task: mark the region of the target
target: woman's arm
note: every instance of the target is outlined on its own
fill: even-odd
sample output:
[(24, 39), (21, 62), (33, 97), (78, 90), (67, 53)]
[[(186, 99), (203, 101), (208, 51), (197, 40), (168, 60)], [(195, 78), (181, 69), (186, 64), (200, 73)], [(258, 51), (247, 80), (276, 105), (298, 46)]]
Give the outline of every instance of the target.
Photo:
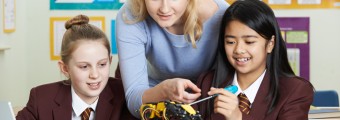
[(149, 86), (147, 72), (147, 62), (145, 52), (145, 47), (147, 39), (147, 35), (145, 29), (144, 23), (140, 22), (133, 24), (127, 24), (123, 19), (122, 14), (125, 13), (129, 19), (131, 18), (127, 8), (127, 5), (123, 5), (117, 16), (116, 21), (116, 39), (118, 51), (119, 59), (119, 63), (120, 71), (123, 82), (125, 94), (126, 99), (129, 110), (135, 117), (139, 116), (138, 112), (135, 112), (135, 110), (138, 110), (142, 103), (142, 96), (145, 90), (149, 89)]

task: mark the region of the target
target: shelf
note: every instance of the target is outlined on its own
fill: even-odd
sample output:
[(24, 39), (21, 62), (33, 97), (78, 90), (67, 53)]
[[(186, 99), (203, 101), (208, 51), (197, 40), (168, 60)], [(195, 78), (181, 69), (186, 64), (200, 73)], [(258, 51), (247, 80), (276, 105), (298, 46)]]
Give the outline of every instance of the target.
[(1, 45), (0, 43), (0, 51), (2, 51), (10, 49), (10, 46), (6, 45)]

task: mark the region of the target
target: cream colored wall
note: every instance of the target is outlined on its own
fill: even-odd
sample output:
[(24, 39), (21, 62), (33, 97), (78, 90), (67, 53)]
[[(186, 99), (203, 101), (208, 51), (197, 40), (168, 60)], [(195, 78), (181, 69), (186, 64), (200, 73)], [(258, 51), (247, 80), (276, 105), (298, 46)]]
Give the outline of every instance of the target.
[[(17, 4), (17, 15), (16, 30), (14, 33), (6, 34), (1, 31), (0, 34), (0, 44), (7, 44), (11, 46), (11, 49), (4, 51), (0, 51), (0, 81), (2, 85), (0, 88), (0, 100), (11, 100), (14, 106), (21, 106), (25, 105), (28, 99), (30, 89), (38, 85), (58, 81), (64, 78), (60, 73), (57, 65), (57, 61), (51, 61), (49, 55), (49, 18), (57, 16), (74, 16), (80, 14), (84, 14), (90, 16), (106, 16), (106, 32), (109, 38), (111, 37), (111, 19), (115, 18), (117, 11), (111, 10), (87, 10), (49, 11), (49, 0), (31, 0), (27, 3), (26, 0), (16, 0)], [(336, 89), (340, 94), (340, 64), (337, 62), (340, 58), (340, 54), (336, 52), (340, 50), (340, 21), (340, 9), (336, 10), (322, 10), (275, 10), (276, 16), (305, 16), (310, 17), (310, 41), (311, 39), (310, 50), (311, 54), (310, 67), (311, 80), (317, 90), (330, 89)], [(111, 71), (112, 74), (117, 64), (117, 57), (115, 54)], [(0, 23), (2, 22), (2, 4), (1, 2), (0, 11), (1, 16)], [(0, 28), (2, 31), (2, 23)]]
[(7, 100), (12, 101), (16, 105), (24, 105), (27, 100), (28, 95), (27, 94), (28, 77), (27, 76), (28, 56), (30, 54), (27, 47), (29, 44), (28, 39), (26, 39), (27, 32), (26, 25), (27, 24), (26, 17), (27, 13), (26, 8), (26, 1), (20, 1), (20, 3), (17, 3), (16, 6), (18, 8), (16, 14), (17, 19), (16, 24), (16, 31), (12, 33), (8, 34), (3, 33), (3, 1), (0, 1), (0, 44), (5, 44), (11, 47), (10, 50), (0, 51), (0, 81), (1, 85), (0, 90), (0, 101)]
[(278, 16), (286, 17), (293, 16), (297, 17), (301, 16), (305, 16), (310, 17), (310, 79), (316, 90), (325, 90), (334, 89), (340, 94), (340, 63), (338, 62), (340, 58), (340, 24), (340, 9), (327, 10), (323, 10), (317, 9), (319, 10), (276, 10), (275, 13)]

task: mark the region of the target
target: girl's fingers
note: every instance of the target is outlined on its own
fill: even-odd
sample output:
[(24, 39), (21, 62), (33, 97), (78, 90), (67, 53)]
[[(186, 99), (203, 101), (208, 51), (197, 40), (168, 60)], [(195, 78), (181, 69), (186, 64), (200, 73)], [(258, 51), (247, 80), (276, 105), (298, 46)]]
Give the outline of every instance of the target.
[(234, 94), (222, 88), (211, 88), (209, 92), (208, 91), (208, 95), (219, 94), (225, 95), (228, 96), (234, 96)]

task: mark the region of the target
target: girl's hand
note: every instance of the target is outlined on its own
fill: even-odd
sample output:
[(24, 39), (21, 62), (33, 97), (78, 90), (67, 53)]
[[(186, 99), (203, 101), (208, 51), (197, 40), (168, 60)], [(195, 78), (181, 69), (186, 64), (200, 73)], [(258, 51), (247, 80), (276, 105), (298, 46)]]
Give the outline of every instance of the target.
[[(164, 81), (157, 85), (160, 89), (159, 89), (162, 94), (164, 98), (170, 100), (183, 103), (190, 103), (196, 100), (201, 94), (201, 90), (193, 83), (190, 80), (186, 79), (178, 78), (174, 78), (172, 79), (168, 79)], [(189, 92), (185, 90), (190, 90), (190, 92)]]
[(238, 103), (239, 105), (237, 96), (222, 88), (211, 88), (209, 92), (208, 91), (208, 95), (219, 94), (215, 99), (214, 102), (214, 112), (217, 113), (221, 114), (228, 120), (242, 120), (242, 114), (240, 110), (239, 111)]

